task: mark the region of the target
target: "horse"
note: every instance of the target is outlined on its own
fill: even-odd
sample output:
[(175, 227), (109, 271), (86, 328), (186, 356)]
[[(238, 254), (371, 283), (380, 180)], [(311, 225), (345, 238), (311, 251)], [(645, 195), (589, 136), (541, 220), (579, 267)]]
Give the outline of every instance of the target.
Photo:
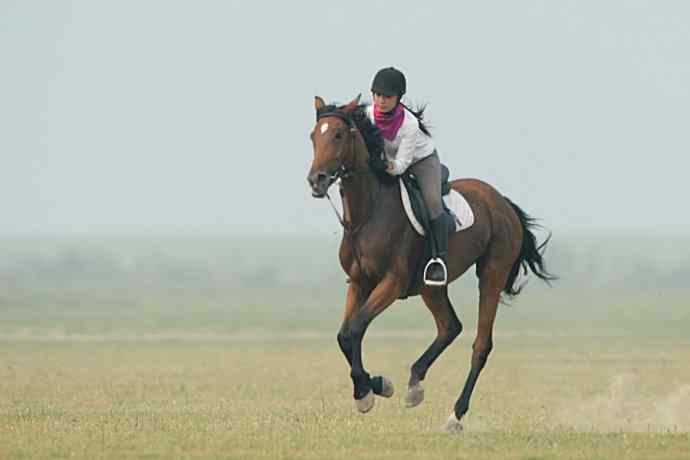
[[(427, 286), (414, 281), (412, 272), (424, 256), (425, 240), (416, 233), (406, 217), (401, 202), (398, 180), (385, 180), (370, 167), (369, 154), (361, 128), (374, 126), (368, 118), (353, 121), (354, 109), (360, 108), (360, 95), (344, 106), (327, 105), (321, 97), (315, 97), (316, 124), (310, 135), (314, 153), (307, 179), (314, 197), (323, 198), (332, 184), (339, 179), (343, 208), (341, 220), (344, 230), (339, 252), (340, 265), (349, 278), (343, 320), (337, 335), (338, 345), (350, 367), (356, 407), (363, 414), (373, 409), (376, 396), (391, 397), (394, 392), (393, 384), (384, 376), (372, 376), (365, 370), (362, 359), (362, 341), (368, 327), (375, 318), (398, 299), (419, 294), (435, 319), (437, 331), (436, 338), (411, 366), (405, 403), (410, 408), (419, 405), (424, 399), (423, 381), (431, 365), (462, 331), (463, 327), (448, 296), (447, 286)], [(547, 283), (557, 278), (546, 270), (543, 255), (550, 236), (539, 246), (533, 230), (537, 221), (490, 185), (477, 179), (461, 179), (450, 182), (451, 187), (463, 195), (476, 215), (472, 227), (450, 235), (447, 262), (449, 284), (474, 265), (479, 282), (479, 304), (476, 336), (473, 343), (470, 370), (463, 388), (444, 427), (444, 431), (455, 432), (463, 430), (462, 418), (467, 413), (475, 384), (493, 348), (493, 328), (499, 302), (503, 300), (502, 293), (511, 299), (520, 293), (524, 284), (518, 285), (517, 279), (522, 270), (527, 275), (529, 270)]]

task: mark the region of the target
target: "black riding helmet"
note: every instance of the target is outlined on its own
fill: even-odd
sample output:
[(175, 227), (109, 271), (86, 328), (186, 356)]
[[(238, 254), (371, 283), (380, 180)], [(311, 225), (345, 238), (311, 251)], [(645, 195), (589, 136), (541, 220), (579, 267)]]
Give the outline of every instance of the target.
[(371, 88), (371, 92), (382, 94), (386, 96), (395, 96), (402, 97), (406, 91), (406, 80), (403, 73), (393, 67), (387, 67), (378, 71), (374, 77)]

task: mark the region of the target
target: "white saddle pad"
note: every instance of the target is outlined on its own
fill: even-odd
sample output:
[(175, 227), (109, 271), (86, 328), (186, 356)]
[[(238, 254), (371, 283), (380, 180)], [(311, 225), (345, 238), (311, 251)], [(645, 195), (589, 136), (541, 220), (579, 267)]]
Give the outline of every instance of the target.
[[(451, 210), (454, 215), (455, 232), (466, 229), (472, 226), (474, 222), (474, 214), (469, 204), (463, 196), (455, 190), (451, 189), (450, 193), (442, 198), (447, 208)], [(409, 221), (418, 234), (424, 236), (425, 232), (423, 226), (417, 219), (413, 212), (408, 192), (401, 179), (399, 179), (402, 203)]]

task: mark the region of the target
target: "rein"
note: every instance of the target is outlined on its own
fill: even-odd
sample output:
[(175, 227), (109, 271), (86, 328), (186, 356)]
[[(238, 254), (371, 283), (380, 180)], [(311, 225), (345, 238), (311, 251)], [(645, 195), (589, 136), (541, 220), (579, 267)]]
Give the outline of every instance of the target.
[[(365, 168), (347, 171), (344, 166), (331, 176), (331, 181), (334, 182), (341, 179), (340, 187), (342, 191), (342, 180), (350, 179), (354, 177), (372, 174), (369, 168)], [(346, 232), (355, 233), (368, 221), (368, 215), (354, 230), (351, 226), (351, 224), (345, 221), (331, 199), (330, 195), (326, 191), (326, 196), (340, 223), (342, 225)]]

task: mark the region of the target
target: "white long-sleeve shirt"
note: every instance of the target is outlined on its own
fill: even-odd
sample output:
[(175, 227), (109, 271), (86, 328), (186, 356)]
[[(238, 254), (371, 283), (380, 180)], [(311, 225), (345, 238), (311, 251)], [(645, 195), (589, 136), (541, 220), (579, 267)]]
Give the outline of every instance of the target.
[[(395, 137), (392, 141), (384, 138), (384, 151), (387, 159), (393, 163), (392, 175), (399, 175), (404, 173), (410, 165), (432, 154), (435, 150), (435, 146), (432, 139), (421, 131), (418, 119), (406, 109), (404, 109), (404, 120)], [(373, 104), (367, 107), (367, 114), (372, 122), (375, 123), (374, 116)]]

